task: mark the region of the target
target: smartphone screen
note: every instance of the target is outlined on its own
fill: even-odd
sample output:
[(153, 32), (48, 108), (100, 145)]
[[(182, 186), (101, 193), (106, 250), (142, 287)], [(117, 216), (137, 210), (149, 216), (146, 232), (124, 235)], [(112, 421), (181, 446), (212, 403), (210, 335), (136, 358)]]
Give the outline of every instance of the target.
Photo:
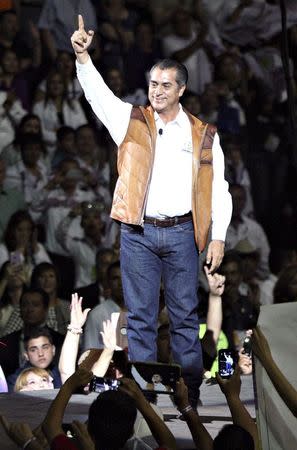
[(23, 258), (22, 254), (18, 251), (15, 251), (10, 253), (10, 263), (13, 265), (18, 265), (22, 264), (23, 260)]
[(108, 378), (104, 377), (98, 377), (94, 376), (90, 383), (90, 385), (89, 390), (93, 392), (100, 393), (110, 390), (117, 390), (119, 385), (119, 383), (117, 379)]
[(218, 360), (219, 364), (219, 375), (223, 378), (229, 378), (233, 375), (235, 368), (235, 359), (234, 352), (230, 350), (224, 349), (220, 349), (222, 350), (219, 350)]
[(138, 383), (143, 391), (151, 392), (153, 390), (157, 394), (170, 394), (174, 393), (177, 382), (181, 375), (181, 367), (176, 364), (153, 363), (143, 362), (131, 362), (131, 373), (136, 382)]

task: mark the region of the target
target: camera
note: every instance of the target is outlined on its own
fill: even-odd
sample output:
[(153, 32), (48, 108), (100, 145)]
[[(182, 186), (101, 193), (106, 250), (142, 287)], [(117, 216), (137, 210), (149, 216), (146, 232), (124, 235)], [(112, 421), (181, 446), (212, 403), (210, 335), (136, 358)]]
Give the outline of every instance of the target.
[(233, 374), (235, 369), (236, 361), (235, 353), (231, 350), (225, 349), (220, 349), (218, 355), (219, 371), (219, 375), (223, 378), (230, 378)]
[(94, 376), (91, 381), (89, 387), (89, 391), (92, 392), (101, 393), (105, 391), (112, 390), (118, 390), (118, 387), (120, 384), (119, 380), (105, 377), (100, 377)]

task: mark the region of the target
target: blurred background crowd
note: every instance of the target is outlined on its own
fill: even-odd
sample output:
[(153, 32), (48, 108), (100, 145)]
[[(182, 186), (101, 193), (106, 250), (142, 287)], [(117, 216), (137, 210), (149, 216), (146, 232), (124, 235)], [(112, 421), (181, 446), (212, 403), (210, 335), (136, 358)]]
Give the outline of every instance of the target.
[[(61, 347), (70, 319), (70, 294), (76, 290), (84, 297), (83, 307), (96, 308), (90, 314), (83, 349), (102, 346), (97, 332), (110, 314), (124, 310), (119, 269), (119, 227), (108, 218), (116, 176), (116, 147), (104, 126), (93, 115), (78, 83), (70, 37), (77, 26), (77, 13), (83, 14), (86, 27), (95, 31), (92, 59), (115, 95), (128, 102), (146, 106), (148, 71), (161, 58), (173, 58), (185, 64), (189, 72), (189, 84), (181, 102), (186, 109), (203, 120), (217, 126), (225, 156), (226, 176), (233, 199), (233, 213), (226, 240), (226, 254), (219, 272), (226, 277), (222, 306), (222, 328), (226, 345), (239, 350), (243, 333), (256, 325), (260, 305), (297, 300), (297, 183), (296, 158), (289, 128), (287, 87), (281, 52), (281, 15), (279, 2), (271, 0), (185, 0), (181, 3), (176, 0), (36, 0), (0, 1), (0, 328), (0, 338), (7, 346), (0, 349), (0, 362), (6, 376), (11, 375), (28, 360), (28, 340), (33, 328), (43, 326), (49, 331), (48, 343)], [(287, 0), (286, 36), (289, 48), (289, 74), (295, 102), (297, 98), (297, 8), (295, 0)], [(209, 307), (209, 285), (201, 270), (199, 313), (202, 321), (206, 318)], [(160, 318), (160, 343), (163, 330), (169, 330), (165, 312)], [(13, 347), (17, 359), (11, 358)]]

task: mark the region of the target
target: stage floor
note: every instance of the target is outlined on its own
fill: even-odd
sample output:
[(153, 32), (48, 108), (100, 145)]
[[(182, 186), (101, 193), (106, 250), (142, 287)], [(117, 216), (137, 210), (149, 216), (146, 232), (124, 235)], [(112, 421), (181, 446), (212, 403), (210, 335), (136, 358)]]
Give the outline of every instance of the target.
[[(38, 425), (44, 416), (52, 399), (56, 396), (56, 391), (36, 391), (31, 393), (9, 394), (0, 394), (0, 413), (6, 415), (9, 420), (20, 421), (26, 421), (33, 427)], [(199, 407), (199, 413), (206, 427), (214, 438), (223, 425), (231, 423), (231, 416), (224, 395), (222, 394), (218, 385), (209, 385), (203, 384), (201, 387), (201, 400), (203, 405)], [(164, 419), (176, 438), (180, 449), (191, 449), (195, 448), (188, 429), (186, 423), (177, 418), (178, 412), (167, 395), (159, 395), (157, 405), (161, 410), (164, 416)], [(74, 395), (68, 405), (64, 419), (64, 423), (68, 423), (75, 419), (83, 421), (87, 419), (87, 412), (90, 404), (94, 399), (97, 394), (91, 394), (87, 396), (83, 395)], [(252, 376), (244, 376), (242, 380), (241, 398), (252, 416), (255, 417), (254, 396), (252, 380)], [(10, 450), (18, 448), (12, 444), (1, 429), (0, 434), (1, 450)]]

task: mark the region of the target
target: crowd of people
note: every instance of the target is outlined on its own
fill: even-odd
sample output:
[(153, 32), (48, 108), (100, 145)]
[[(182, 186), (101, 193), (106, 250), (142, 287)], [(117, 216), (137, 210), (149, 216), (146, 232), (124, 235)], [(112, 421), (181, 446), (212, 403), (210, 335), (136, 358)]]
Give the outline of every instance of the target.
[[(279, 1), (268, 0), (211, 0), (165, 1), (126, 0), (80, 1), (46, 0), (40, 3), (39, 19), (34, 23), (26, 18), (25, 7), (19, 0), (4, 2), (0, 15), (0, 338), (0, 363), (3, 373), (3, 391), (15, 392), (39, 389), (62, 388), (44, 421), (43, 430), (50, 444), (60, 435), (62, 413), (72, 392), (90, 381), (90, 369), (99, 376), (104, 375), (116, 349), (127, 349), (127, 311), (123, 293), (120, 260), (120, 225), (109, 217), (117, 175), (117, 141), (123, 127), (121, 123), (110, 136), (105, 126), (109, 119), (99, 120), (89, 105), (92, 101), (83, 89), (76, 75), (75, 56), (70, 38), (76, 28), (77, 14), (82, 14), (86, 30), (93, 30), (89, 54), (111, 92), (128, 105), (144, 106), (148, 104), (147, 90), (151, 67), (165, 57), (184, 64), (189, 74), (187, 88), (179, 100), (186, 111), (217, 128), (225, 158), (225, 178), (228, 182), (233, 205), (231, 221), (226, 234), (224, 258), (216, 274), (203, 267), (207, 259), (206, 251), (200, 255), (200, 268), (194, 276), (198, 281), (200, 339), (202, 347), (204, 377), (215, 377), (218, 348), (228, 348), (238, 352), (242, 375), (251, 373), (251, 359), (242, 353), (242, 343), (248, 329), (255, 329), (261, 305), (297, 301), (297, 246), (296, 161), (288, 127), (288, 93), (281, 52), (281, 21)], [(137, 387), (123, 373), (122, 398), (107, 398), (106, 402), (117, 401), (132, 414), (119, 448), (130, 438), (137, 408), (145, 417), (160, 448), (176, 448), (174, 438), (159, 420)], [(229, 382), (217, 380), (226, 396), (237, 429), (228, 430), (246, 440), (244, 432), (249, 432), (255, 444), (245, 448), (258, 448), (257, 431), (241, 404), (234, 398), (239, 395), (239, 370)], [(192, 394), (181, 379), (178, 386), (176, 404), (183, 412), (197, 448), (221, 448), (205, 432), (197, 414), (192, 415)], [(158, 362), (174, 362), (176, 350), (165, 300), (169, 287), (160, 288), (157, 345)], [(290, 79), (296, 104), (297, 70), (297, 8), (293, 1), (287, 1), (287, 31)], [(87, 448), (114, 448), (98, 443), (102, 436), (94, 424), (100, 421), (100, 398), (90, 410)], [(26, 448), (38, 449), (35, 434), (26, 428), (22, 445), (32, 439)], [(264, 339), (256, 329), (254, 350), (261, 360), (260, 341)], [(93, 361), (75, 373), (78, 358)], [(81, 424), (75, 424), (76, 435), (88, 434)], [(13, 439), (13, 431), (3, 416), (2, 423)], [(89, 349), (98, 349), (91, 359)], [(164, 189), (160, 180), (157, 188)]]

